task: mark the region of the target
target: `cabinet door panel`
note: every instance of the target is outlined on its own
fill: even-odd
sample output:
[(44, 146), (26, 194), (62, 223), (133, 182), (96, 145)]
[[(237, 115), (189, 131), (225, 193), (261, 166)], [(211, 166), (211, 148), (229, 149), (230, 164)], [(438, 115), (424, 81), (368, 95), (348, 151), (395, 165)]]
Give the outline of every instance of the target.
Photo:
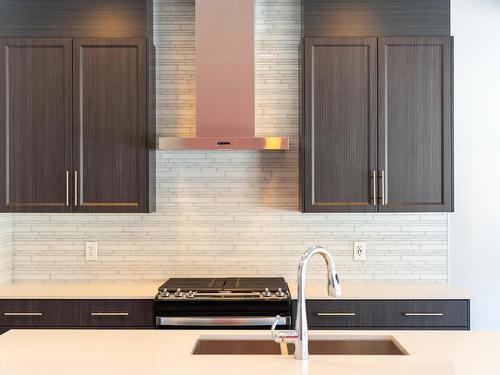
[(303, 138), (303, 211), (308, 212), (326, 212), (377, 211), (373, 200), (374, 184), (372, 171), (376, 171), (376, 81), (376, 38), (305, 38), (305, 124)]
[(452, 41), (451, 37), (379, 38), (379, 169), (384, 172), (385, 177), (380, 190), (385, 192), (385, 205), (380, 205), (380, 211), (453, 211), (452, 182), (452, 80)]
[(147, 202), (146, 188), (147, 184), (146, 67), (145, 41), (141, 39), (76, 39), (74, 43), (74, 116), (75, 120), (74, 133), (75, 166), (77, 185), (77, 210), (81, 212), (141, 212), (146, 210)]
[(71, 49), (72, 43), (70, 39), (0, 39), (0, 173), (2, 180), (0, 187), (0, 210), (12, 212), (62, 212), (71, 210), (69, 203), (70, 182), (67, 177), (72, 168), (71, 156), (72, 136), (72, 78)]

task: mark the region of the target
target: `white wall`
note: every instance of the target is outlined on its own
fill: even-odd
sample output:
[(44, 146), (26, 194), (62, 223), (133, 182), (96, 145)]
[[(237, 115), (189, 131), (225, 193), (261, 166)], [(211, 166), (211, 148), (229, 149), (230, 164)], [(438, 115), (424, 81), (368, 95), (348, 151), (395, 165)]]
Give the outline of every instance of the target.
[(452, 3), (452, 33), (455, 37), (455, 213), (450, 215), (449, 222), (450, 248), (450, 281), (468, 290), (472, 296), (472, 329), (500, 329), (500, 127), (500, 1), (456, 1)]

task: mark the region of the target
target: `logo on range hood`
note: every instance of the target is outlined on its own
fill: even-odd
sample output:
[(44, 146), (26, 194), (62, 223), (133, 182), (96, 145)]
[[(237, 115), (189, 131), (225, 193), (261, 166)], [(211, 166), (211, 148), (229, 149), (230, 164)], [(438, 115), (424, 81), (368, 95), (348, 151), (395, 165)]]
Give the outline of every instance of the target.
[(254, 60), (254, 0), (196, 0), (196, 75), (197, 87), (196, 92), (197, 132), (196, 137), (159, 137), (159, 148), (167, 150), (191, 149), (206, 150), (286, 150), (290, 147), (288, 137), (255, 137)]

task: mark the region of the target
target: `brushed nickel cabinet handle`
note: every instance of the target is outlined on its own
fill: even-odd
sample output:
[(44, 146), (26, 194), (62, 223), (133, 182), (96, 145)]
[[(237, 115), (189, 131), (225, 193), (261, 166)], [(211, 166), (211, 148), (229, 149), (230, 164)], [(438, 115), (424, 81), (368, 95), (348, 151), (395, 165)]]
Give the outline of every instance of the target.
[(105, 317), (124, 316), (129, 316), (129, 313), (127, 312), (91, 312), (91, 316)]
[(78, 206), (78, 172), (76, 171), (74, 171), (74, 205), (77, 206)]
[(70, 173), (67, 169), (66, 174), (66, 206), (69, 206), (70, 204), (70, 202), (69, 183), (70, 185), (69, 178)]
[(350, 317), (356, 316), (356, 313), (352, 312), (318, 312), (317, 315), (320, 316), (336, 316), (340, 317), (345, 316), (352, 316)]
[(385, 171), (383, 170), (381, 170), (381, 195), (382, 203), (381, 203), (384, 207), (387, 203), (386, 188), (386, 186)]
[(426, 312), (420, 313), (410, 312), (406, 312), (408, 313), (403, 313), (404, 316), (439, 316), (444, 316), (444, 313), (434, 313)]
[(373, 170), (372, 172), (373, 184), (373, 205), (376, 206), (378, 205), (378, 194), (377, 187), (378, 181), (377, 174), (377, 170)]
[(40, 317), (44, 315), (40, 312), (4, 312), (3, 316), (8, 316), (15, 317), (19, 316), (20, 317), (25, 317), (38, 316)]

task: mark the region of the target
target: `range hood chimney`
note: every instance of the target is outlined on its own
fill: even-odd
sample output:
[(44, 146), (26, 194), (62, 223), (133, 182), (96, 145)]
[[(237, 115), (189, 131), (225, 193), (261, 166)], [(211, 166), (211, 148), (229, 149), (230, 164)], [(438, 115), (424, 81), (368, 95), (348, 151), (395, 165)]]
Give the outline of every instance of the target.
[(287, 137), (255, 137), (254, 60), (254, 0), (196, 0), (196, 95), (197, 131), (196, 137), (189, 138), (175, 137), (159, 137), (159, 148), (167, 150), (186, 149), (211, 150), (285, 150), (289, 148), (289, 141)]

